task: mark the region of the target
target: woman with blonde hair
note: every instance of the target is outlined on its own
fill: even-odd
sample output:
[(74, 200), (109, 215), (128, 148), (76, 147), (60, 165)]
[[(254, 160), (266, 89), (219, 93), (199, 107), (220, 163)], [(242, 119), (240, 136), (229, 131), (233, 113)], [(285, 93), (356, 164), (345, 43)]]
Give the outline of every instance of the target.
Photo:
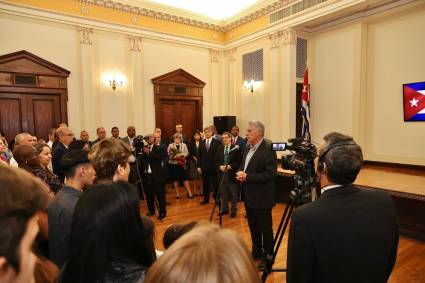
[(259, 283), (260, 281), (253, 261), (248, 250), (243, 242), (235, 232), (227, 229), (221, 229), (218, 225), (205, 223), (199, 223), (194, 229), (183, 236), (170, 246), (164, 253), (151, 267), (148, 272), (145, 283), (235, 283)]
[(188, 198), (193, 198), (192, 192), (191, 192), (186, 169), (186, 158), (189, 154), (187, 146), (184, 142), (183, 144), (181, 137), (178, 135), (174, 135), (174, 142), (169, 144), (167, 151), (169, 156), (169, 170), (171, 178), (174, 187), (176, 192), (176, 199), (179, 199), (179, 183), (182, 182), (187, 192)]

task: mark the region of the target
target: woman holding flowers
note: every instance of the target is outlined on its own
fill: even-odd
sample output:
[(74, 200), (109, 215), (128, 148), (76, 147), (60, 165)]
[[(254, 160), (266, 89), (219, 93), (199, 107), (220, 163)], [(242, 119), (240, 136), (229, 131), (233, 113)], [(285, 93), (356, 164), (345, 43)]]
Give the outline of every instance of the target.
[(168, 148), (169, 162), (169, 169), (171, 180), (173, 181), (173, 185), (176, 191), (176, 199), (179, 199), (179, 183), (182, 182), (187, 191), (188, 197), (193, 199), (193, 196), (189, 185), (186, 167), (186, 158), (189, 153), (186, 144), (182, 142), (180, 136), (176, 135), (174, 137), (174, 142), (169, 144)]

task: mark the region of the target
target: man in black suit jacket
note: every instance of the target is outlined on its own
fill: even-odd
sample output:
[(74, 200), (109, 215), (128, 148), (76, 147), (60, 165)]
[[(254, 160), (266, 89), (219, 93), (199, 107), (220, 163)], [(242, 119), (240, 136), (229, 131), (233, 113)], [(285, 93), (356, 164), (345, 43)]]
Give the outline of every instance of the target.
[(218, 186), (217, 181), (217, 170), (215, 161), (215, 157), (217, 152), (218, 147), (220, 146), (220, 142), (212, 138), (212, 134), (210, 127), (204, 128), (205, 140), (201, 140), (199, 154), (200, 161), (198, 165), (202, 172), (204, 200), (201, 203), (201, 205), (209, 203), (210, 192), (212, 188), (214, 194), (216, 198)]
[(245, 204), (252, 241), (252, 255), (254, 259), (263, 258), (263, 264), (266, 259), (270, 259), (273, 249), (273, 241), (272, 218), (271, 212), (275, 201), (274, 188), (274, 183), (277, 172), (277, 160), (276, 153), (271, 150), (271, 142), (264, 139), (264, 135), (265, 127), (260, 121), (250, 121), (247, 130), (247, 144), (239, 172), (237, 172), (237, 180), (242, 183), (245, 195)]
[(239, 127), (235, 125), (236, 126), (233, 126), (231, 130), (232, 137), (232, 144), (237, 145), (238, 145), (241, 152), (244, 152), (245, 147), (246, 143), (246, 139), (239, 136)]
[(158, 199), (159, 209), (159, 215), (158, 219), (163, 219), (166, 215), (165, 187), (166, 177), (165, 173), (163, 169), (162, 162), (165, 156), (165, 152), (163, 150), (159, 145), (155, 144), (155, 138), (153, 134), (149, 134), (147, 142), (148, 142), (148, 146), (144, 148), (144, 171), (145, 173), (143, 179), (144, 190), (146, 194), (148, 208), (150, 215), (154, 215), (155, 211), (154, 198)]
[(338, 133), (330, 133), (324, 137), (325, 143), (318, 147), (318, 156), (315, 161), (316, 171), (319, 177), (322, 190), (322, 195), (318, 200), (295, 209), (292, 217), (289, 236), (287, 264), (287, 282), (291, 283), (296, 282), (354, 282), (387, 282), (396, 260), (399, 233), (397, 214), (393, 201), (387, 194), (377, 191), (363, 189), (352, 184), (355, 180), (362, 164), (362, 152), (360, 146), (356, 144), (352, 138)]
[(220, 185), (219, 192), (221, 196), (222, 202), (222, 211), (219, 212), (223, 215), (228, 213), (228, 207), (229, 195), (231, 202), (231, 218), (236, 217), (238, 197), (238, 191), (239, 184), (236, 180), (236, 173), (239, 169), (242, 157), (239, 147), (234, 148), (236, 146), (231, 144), (231, 134), (225, 131), (222, 135), (222, 140), (223, 144), (218, 148), (215, 159), (218, 173), (218, 181), (222, 181)]
[(58, 138), (59, 143), (58, 144), (53, 151), (52, 156), (52, 162), (53, 172), (60, 178), (63, 183), (65, 179), (65, 176), (63, 171), (61, 167), (61, 161), (63, 156), (67, 151), (68, 153), (68, 147), (71, 143), (73, 140), (74, 134), (73, 134), (71, 129), (67, 127), (59, 127), (56, 131)]

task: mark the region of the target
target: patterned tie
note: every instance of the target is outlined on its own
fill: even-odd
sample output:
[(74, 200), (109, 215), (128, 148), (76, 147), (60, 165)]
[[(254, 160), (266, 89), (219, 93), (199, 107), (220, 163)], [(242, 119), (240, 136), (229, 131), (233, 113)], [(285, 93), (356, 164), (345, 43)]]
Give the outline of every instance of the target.
[(224, 155), (224, 164), (228, 164), (229, 156), (229, 146), (225, 146)]

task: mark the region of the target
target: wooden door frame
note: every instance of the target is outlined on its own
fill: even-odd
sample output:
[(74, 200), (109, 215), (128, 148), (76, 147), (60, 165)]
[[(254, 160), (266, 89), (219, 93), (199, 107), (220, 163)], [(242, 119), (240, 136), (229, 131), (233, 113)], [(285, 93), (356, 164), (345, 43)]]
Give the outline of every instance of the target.
[[(155, 119), (156, 127), (158, 126), (157, 121), (159, 121), (160, 109), (161, 105), (159, 100), (186, 101), (195, 101), (197, 105), (197, 114), (198, 119), (196, 122), (196, 129), (203, 130), (203, 89), (206, 83), (182, 69), (178, 69), (152, 79), (151, 80), (154, 86)], [(176, 92), (176, 87), (182, 87), (186, 89), (184, 94), (180, 94)]]

